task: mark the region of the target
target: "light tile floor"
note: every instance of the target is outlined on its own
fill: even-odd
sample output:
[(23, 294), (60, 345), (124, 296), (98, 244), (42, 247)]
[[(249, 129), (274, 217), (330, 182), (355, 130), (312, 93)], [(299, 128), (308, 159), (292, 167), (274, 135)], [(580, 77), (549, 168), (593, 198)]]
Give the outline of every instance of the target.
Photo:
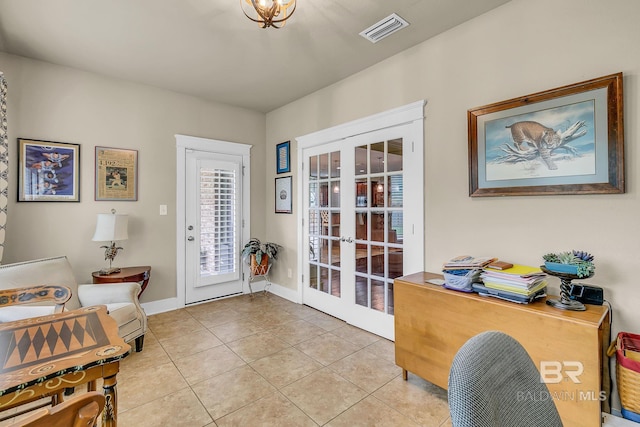
[(409, 381), (403, 381), (400, 368), (395, 365), (393, 343), (308, 307), (293, 303), (273, 295), (260, 293), (253, 298), (247, 296), (235, 297), (151, 316), (143, 350), (124, 359), (118, 377), (118, 423), (120, 427), (166, 426), (207, 427), (256, 426), (298, 427), (311, 426), (346, 427), (363, 426), (423, 426), (428, 427), (451, 426), (445, 391), (409, 373)]

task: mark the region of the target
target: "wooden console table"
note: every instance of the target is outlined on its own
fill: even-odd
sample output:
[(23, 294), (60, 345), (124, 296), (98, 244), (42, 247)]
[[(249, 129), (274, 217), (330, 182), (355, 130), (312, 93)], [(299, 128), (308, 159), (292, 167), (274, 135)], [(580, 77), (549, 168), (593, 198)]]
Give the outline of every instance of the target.
[[(417, 273), (394, 279), (395, 352), (396, 364), (402, 368), (405, 380), (409, 371), (442, 388), (447, 388), (450, 368), (455, 354), (468, 339), (484, 331), (497, 330), (510, 335), (522, 344), (539, 368), (542, 361), (569, 362), (566, 370), (574, 372), (576, 368), (571, 362), (581, 362), (584, 369), (579, 378), (580, 383), (575, 383), (566, 374), (561, 382), (547, 384), (565, 426), (587, 427), (601, 425), (601, 411), (608, 412), (610, 382), (608, 358), (605, 353), (610, 339), (610, 313), (606, 306), (587, 305), (587, 311), (567, 311), (554, 308), (541, 301), (526, 305), (518, 304), (476, 294), (453, 291), (425, 282), (429, 279), (442, 279), (442, 275), (430, 273)], [(606, 399), (601, 402), (600, 397), (601, 390), (606, 393)]]

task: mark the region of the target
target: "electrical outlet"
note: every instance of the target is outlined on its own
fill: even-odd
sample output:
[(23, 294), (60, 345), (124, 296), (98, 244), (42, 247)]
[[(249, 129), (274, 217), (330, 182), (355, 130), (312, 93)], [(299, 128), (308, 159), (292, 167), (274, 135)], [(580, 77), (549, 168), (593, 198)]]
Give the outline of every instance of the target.
[(292, 269), (290, 268), (288, 268), (287, 273), (288, 278), (292, 278)]
[(159, 210), (159, 214), (162, 216), (166, 216), (168, 211), (167, 210), (167, 205), (160, 205)]

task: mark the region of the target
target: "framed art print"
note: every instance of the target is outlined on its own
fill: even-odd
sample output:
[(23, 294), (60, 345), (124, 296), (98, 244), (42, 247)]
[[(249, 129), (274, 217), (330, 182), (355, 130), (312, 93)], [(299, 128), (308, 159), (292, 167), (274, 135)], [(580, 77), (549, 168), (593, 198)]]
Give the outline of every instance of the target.
[(95, 201), (135, 201), (139, 198), (137, 192), (138, 180), (137, 174), (138, 168), (138, 151), (134, 150), (102, 147), (95, 147)]
[(292, 176), (286, 176), (288, 177), (275, 178), (275, 213), (285, 213), (292, 214)]
[(35, 140), (19, 138), (18, 143), (19, 170), (18, 183), (18, 202), (40, 202), (44, 201), (63, 202), (80, 202), (80, 144)]
[(470, 197), (521, 195), (584, 194), (624, 193), (623, 75), (619, 73), (473, 109), (468, 111), (469, 189)]
[(290, 140), (276, 145), (276, 150), (277, 174), (285, 173), (290, 172)]

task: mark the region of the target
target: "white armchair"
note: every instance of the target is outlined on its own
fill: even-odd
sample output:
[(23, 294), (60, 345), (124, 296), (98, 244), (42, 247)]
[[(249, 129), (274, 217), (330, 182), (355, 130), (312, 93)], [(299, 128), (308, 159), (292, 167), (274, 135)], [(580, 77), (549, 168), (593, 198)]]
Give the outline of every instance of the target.
[[(65, 309), (76, 309), (82, 307), (94, 305), (106, 305), (109, 314), (116, 320), (119, 336), (127, 342), (135, 340), (135, 351), (142, 351), (144, 338), (147, 328), (147, 318), (143, 309), (140, 305), (137, 296), (140, 291), (140, 285), (134, 282), (103, 285), (84, 284), (78, 285), (73, 274), (70, 264), (65, 256), (50, 258), (4, 265), (0, 265), (0, 289), (9, 289), (27, 287), (38, 285), (61, 285), (69, 287), (73, 294), (65, 305)], [(5, 307), (0, 308), (0, 323), (10, 321), (50, 314), (54, 312), (55, 306), (49, 303), (45, 305), (24, 305)]]

